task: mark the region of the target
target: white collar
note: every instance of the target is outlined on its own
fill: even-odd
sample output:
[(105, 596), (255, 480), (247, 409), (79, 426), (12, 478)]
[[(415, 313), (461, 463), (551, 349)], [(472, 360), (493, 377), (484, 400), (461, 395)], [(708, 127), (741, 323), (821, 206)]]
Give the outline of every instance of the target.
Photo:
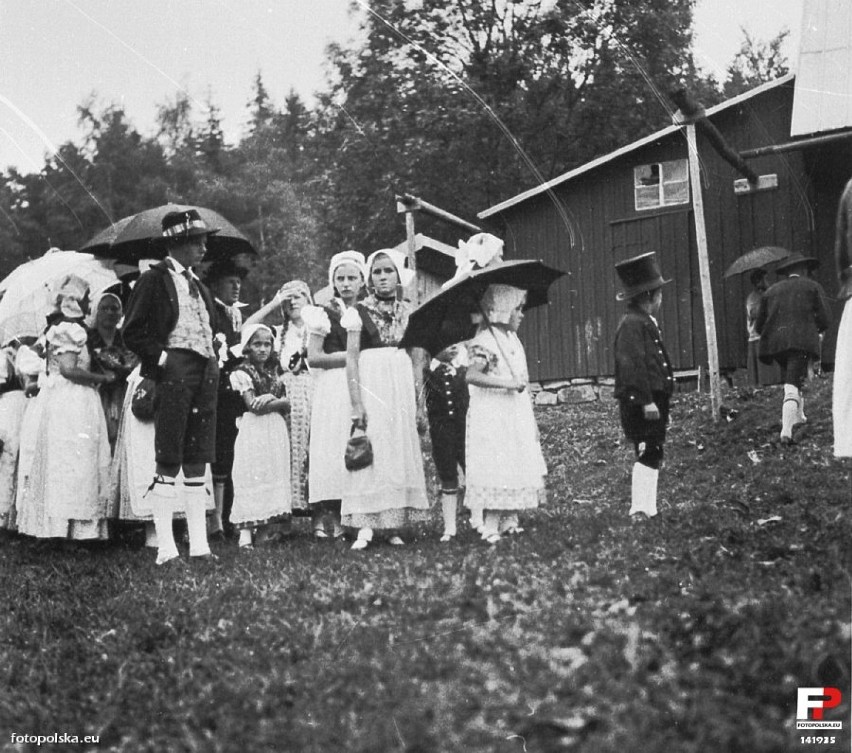
[[(180, 262), (170, 255), (166, 257), (170, 263), (174, 272), (179, 275), (183, 275), (187, 268), (183, 266)], [(191, 274), (195, 277), (194, 273), (190, 270), (190, 274)]]

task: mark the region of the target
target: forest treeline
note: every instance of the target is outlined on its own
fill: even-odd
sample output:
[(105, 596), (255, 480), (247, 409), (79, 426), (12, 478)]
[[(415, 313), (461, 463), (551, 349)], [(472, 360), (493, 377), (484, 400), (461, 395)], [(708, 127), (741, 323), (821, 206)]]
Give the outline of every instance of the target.
[[(24, 174), (12, 168), (0, 174), (0, 276), (52, 246), (74, 250), (115, 219), (170, 201), (207, 206), (221, 212), (249, 236), (261, 254), (248, 288), (248, 300), (267, 298), (284, 279), (300, 277), (321, 286), (327, 257), (347, 247), (368, 252), (404, 240), (404, 223), (396, 213), (394, 195), (407, 191), (469, 220), (485, 208), (672, 122), (667, 93), (675, 84), (685, 84), (708, 106), (788, 71), (779, 47), (787, 31), (764, 43), (743, 32), (743, 44), (722, 82), (699, 72), (692, 52), (693, 0), (559, 0), (546, 6), (539, 0), (419, 0), (372, 0), (369, 10), (353, 6), (361, 21), (357, 42), (327, 47), (327, 81), (310, 106), (293, 91), (280, 103), (272, 101), (259, 71), (247, 92), (248, 126), (237, 144), (226, 143), (214, 92), (209, 93), (204, 112), (181, 90), (159, 106), (156, 133), (141, 135), (119, 104), (99, 105), (95, 96), (77, 107), (83, 137), (62, 144), (37, 173)], [(418, 228), (454, 244), (456, 233), (420, 220)]]

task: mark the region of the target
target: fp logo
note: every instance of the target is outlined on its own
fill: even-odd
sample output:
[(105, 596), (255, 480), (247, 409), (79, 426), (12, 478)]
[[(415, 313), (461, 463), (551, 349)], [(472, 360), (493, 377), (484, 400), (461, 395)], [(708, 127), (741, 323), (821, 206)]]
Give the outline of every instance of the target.
[(797, 698), (797, 720), (822, 720), (824, 709), (834, 708), (841, 703), (841, 693), (839, 689), (832, 687), (799, 687)]

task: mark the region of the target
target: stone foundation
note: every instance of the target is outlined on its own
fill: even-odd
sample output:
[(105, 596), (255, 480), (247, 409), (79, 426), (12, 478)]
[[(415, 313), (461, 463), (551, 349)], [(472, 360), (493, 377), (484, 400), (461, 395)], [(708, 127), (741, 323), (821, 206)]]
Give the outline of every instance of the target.
[[(544, 406), (562, 404), (580, 404), (600, 401), (612, 401), (614, 397), (614, 387), (615, 381), (613, 377), (608, 376), (593, 378), (579, 378), (539, 383), (531, 383), (529, 389), (532, 394), (535, 405)], [(675, 374), (677, 392), (695, 391), (698, 386), (699, 376), (697, 371)]]

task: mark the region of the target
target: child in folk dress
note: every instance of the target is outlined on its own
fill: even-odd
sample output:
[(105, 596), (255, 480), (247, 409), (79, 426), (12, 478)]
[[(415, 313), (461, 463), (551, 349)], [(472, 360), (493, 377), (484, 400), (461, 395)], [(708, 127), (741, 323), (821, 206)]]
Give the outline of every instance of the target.
[(483, 540), (491, 544), (497, 543), (503, 534), (521, 533), (517, 512), (536, 508), (544, 500), (546, 467), (541, 449), (528, 386), (528, 374), (524, 349), (516, 333), (523, 318), (523, 308), (526, 298), (526, 291), (507, 285), (490, 285), (483, 294), (481, 308), (485, 315), (474, 338), (468, 344), (469, 362), (466, 376), (470, 394), (466, 438), (467, 484), (465, 503), (473, 516), (483, 514)]
[(670, 281), (662, 279), (653, 251), (615, 265), (624, 290), (617, 295), (618, 300), (627, 301), (627, 310), (618, 325), (615, 338), (615, 398), (619, 401), (621, 421), (625, 436), (634, 443), (636, 461), (633, 467), (630, 515), (653, 517), (657, 514), (657, 485), (669, 413), (669, 401), (674, 385), (672, 367), (661, 337), (656, 318), (662, 301), (662, 286)]
[(265, 321), (271, 314), (280, 313), (284, 320), (283, 327), (272, 327), (276, 333), (275, 349), (279, 352), (279, 361), (283, 374), (282, 378), (290, 405), (288, 428), (290, 433), (291, 451), (291, 487), (293, 514), (311, 514), (308, 502), (308, 460), (312, 404), (315, 382), (315, 377), (307, 365), (309, 332), (302, 317), (302, 309), (313, 306), (313, 298), (308, 284), (300, 280), (293, 280), (283, 284), (273, 298), (245, 321), (243, 326)]
[[(465, 469), (465, 443), (466, 421), (469, 398), (466, 379), (467, 353), (465, 345), (453, 345), (440, 352), (431, 363), (425, 381), (425, 400), (434, 462), (441, 487), (440, 494), (444, 529), (441, 542), (450, 542), (457, 535), (457, 514), (458, 502), (463, 493), (459, 483), (459, 468)], [(471, 525), (479, 530), (483, 521), (472, 518)]]
[(231, 513), (231, 521), (240, 531), (239, 544), (240, 548), (252, 548), (252, 530), (277, 521), (291, 512), (290, 467), (290, 447), (288, 430), (283, 413), (289, 409), (289, 402), (284, 395), (284, 386), (279, 377), (277, 359), (273, 357), (274, 334), (270, 328), (262, 324), (246, 325), (241, 332), (241, 345), (243, 364), (233, 371), (230, 377), (232, 388), (242, 396), (247, 410), (240, 420), (240, 429), (235, 443), (233, 476), (234, 486), (234, 502)]

